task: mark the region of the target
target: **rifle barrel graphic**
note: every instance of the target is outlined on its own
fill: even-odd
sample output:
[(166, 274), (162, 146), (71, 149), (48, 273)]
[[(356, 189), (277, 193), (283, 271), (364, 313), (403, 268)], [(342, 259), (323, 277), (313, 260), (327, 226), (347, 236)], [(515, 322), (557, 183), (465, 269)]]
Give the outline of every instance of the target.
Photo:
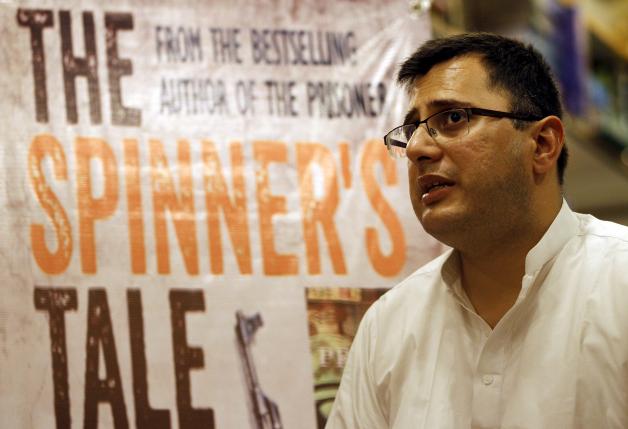
[(283, 429), (277, 404), (264, 394), (259, 382), (250, 350), (250, 345), (254, 337), (255, 332), (263, 325), (261, 315), (257, 313), (249, 317), (245, 316), (241, 311), (237, 311), (236, 314), (237, 323), (235, 327), (237, 335), (240, 355), (243, 365), (244, 373), (252, 405), (256, 429)]

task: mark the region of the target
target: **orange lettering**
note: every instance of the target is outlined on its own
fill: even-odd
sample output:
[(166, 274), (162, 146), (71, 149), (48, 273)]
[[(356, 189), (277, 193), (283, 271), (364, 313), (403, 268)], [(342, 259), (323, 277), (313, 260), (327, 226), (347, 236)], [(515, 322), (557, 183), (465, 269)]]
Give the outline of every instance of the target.
[(153, 205), (154, 215), (158, 273), (163, 274), (170, 274), (169, 249), (166, 218), (168, 210), (170, 212), (186, 269), (189, 274), (198, 274), (198, 258), (195, 219), (193, 185), (189, 143), (184, 140), (178, 141), (178, 165), (180, 173), (180, 194), (176, 194), (173, 179), (168, 166), (168, 162), (161, 142), (157, 140), (150, 140), (150, 160), (152, 176)]
[(130, 254), (131, 256), (131, 269), (134, 274), (146, 274), (146, 264), (144, 230), (143, 211), (141, 197), (141, 188), (138, 141), (134, 139), (125, 139), (124, 144), (125, 174), (125, 178), (127, 201)]
[(350, 188), (352, 185), (352, 178), (350, 168), (350, 160), (349, 143), (345, 142), (341, 142), (338, 146), (339, 148), (341, 164), (341, 169), (345, 188)]
[[(332, 153), (327, 147), (318, 143), (298, 143), (296, 147), (301, 199), (302, 217), (308, 264), (308, 270), (310, 274), (317, 274), (321, 273), (316, 223), (321, 225), (323, 232), (328, 244), (328, 250), (333, 266), (334, 272), (338, 274), (346, 274), (345, 262), (333, 217), (339, 201), (336, 169)], [(320, 200), (316, 199), (314, 193), (313, 164), (319, 164), (322, 174), (324, 195)]]
[(276, 252), (274, 246), (274, 234), (272, 222), (272, 215), (286, 213), (285, 202), (285, 197), (273, 195), (270, 192), (268, 165), (273, 162), (280, 162), (285, 163), (287, 159), (287, 150), (284, 143), (273, 141), (255, 141), (253, 144), (254, 156), (260, 167), (256, 172), (257, 198), (260, 223), (261, 244), (264, 264), (264, 272), (268, 275), (293, 275), (298, 273), (298, 260), (295, 254), (281, 254)]
[(208, 234), (210, 249), (210, 262), (212, 273), (217, 274), (223, 273), (222, 243), (220, 228), (220, 217), (219, 210), (222, 209), (233, 246), (239, 269), (242, 274), (248, 274), (252, 273), (249, 233), (247, 214), (242, 146), (235, 142), (230, 145), (231, 159), (231, 172), (233, 184), (233, 198), (229, 197), (227, 188), (216, 149), (212, 141), (203, 141), (202, 157), (203, 157), (208, 229)]
[(361, 163), (361, 174), (362, 182), (368, 198), (371, 204), (383, 222), (389, 232), (392, 244), (392, 251), (387, 256), (380, 251), (379, 239), (376, 229), (371, 227), (366, 228), (366, 246), (368, 256), (374, 269), (382, 276), (394, 276), (399, 273), (405, 264), (406, 254), (405, 240), (401, 223), (396, 214), (384, 197), (381, 191), (373, 170), (376, 163), (382, 164), (386, 184), (390, 186), (397, 184), (396, 167), (394, 160), (390, 158), (381, 140), (370, 140), (366, 142)]
[(35, 260), (42, 271), (48, 274), (59, 274), (65, 271), (70, 263), (73, 247), (71, 227), (68, 217), (57, 197), (46, 182), (44, 173), (41, 164), (43, 158), (50, 157), (52, 161), (54, 178), (58, 180), (67, 180), (67, 166), (63, 148), (53, 136), (46, 134), (35, 136), (29, 151), (28, 162), (29, 178), (37, 199), (52, 223), (56, 236), (57, 248), (55, 252), (50, 252), (46, 244), (44, 226), (40, 224), (31, 224), (30, 233), (32, 249)]
[[(77, 171), (77, 191), (81, 264), (83, 273), (96, 273), (96, 251), (94, 225), (96, 220), (105, 218), (111, 215), (117, 207), (118, 193), (118, 180), (115, 156), (109, 145), (101, 139), (77, 137), (75, 144)], [(103, 195), (99, 198), (92, 198), (92, 184), (91, 157), (100, 159), (103, 169)]]

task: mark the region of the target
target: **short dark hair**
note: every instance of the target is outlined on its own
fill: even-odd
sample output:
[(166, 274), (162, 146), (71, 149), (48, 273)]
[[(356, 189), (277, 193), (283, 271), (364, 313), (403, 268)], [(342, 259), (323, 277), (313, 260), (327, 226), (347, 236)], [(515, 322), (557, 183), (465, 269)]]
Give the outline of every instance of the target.
[[(510, 95), (512, 112), (524, 115), (534, 115), (543, 117), (553, 115), (562, 118), (562, 108), (558, 89), (549, 66), (538, 51), (534, 47), (509, 38), (489, 33), (468, 33), (442, 38), (432, 39), (425, 43), (403, 63), (398, 75), (398, 82), (409, 87), (417, 78), (426, 75), (433, 66), (460, 56), (478, 54), (487, 70), (490, 85), (507, 91)], [(567, 147), (564, 145), (557, 161), (557, 166), (559, 182), (562, 186), (568, 156)], [(525, 126), (523, 122), (515, 120), (514, 126), (520, 129)]]

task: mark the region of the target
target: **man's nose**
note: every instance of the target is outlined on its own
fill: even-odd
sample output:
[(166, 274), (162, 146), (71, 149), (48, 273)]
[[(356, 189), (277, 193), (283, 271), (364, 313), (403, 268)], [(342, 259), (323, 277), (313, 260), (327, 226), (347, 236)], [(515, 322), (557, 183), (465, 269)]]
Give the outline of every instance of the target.
[(428, 132), (425, 124), (421, 124), (413, 134), (408, 142), (406, 149), (406, 154), (409, 160), (415, 163), (427, 163), (439, 160), (442, 156), (443, 152), (441, 147)]

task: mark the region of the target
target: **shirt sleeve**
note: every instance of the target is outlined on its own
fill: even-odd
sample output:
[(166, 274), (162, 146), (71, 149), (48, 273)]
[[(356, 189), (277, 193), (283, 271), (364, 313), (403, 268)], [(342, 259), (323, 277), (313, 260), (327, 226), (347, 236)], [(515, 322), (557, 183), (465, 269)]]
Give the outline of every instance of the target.
[(388, 423), (378, 393), (378, 387), (375, 381), (374, 372), (373, 349), (377, 340), (376, 324), (374, 319), (377, 312), (377, 302), (366, 312), (351, 347), (344, 370), (340, 386), (336, 395), (335, 401), (325, 427), (327, 429), (381, 429), (388, 428)]

